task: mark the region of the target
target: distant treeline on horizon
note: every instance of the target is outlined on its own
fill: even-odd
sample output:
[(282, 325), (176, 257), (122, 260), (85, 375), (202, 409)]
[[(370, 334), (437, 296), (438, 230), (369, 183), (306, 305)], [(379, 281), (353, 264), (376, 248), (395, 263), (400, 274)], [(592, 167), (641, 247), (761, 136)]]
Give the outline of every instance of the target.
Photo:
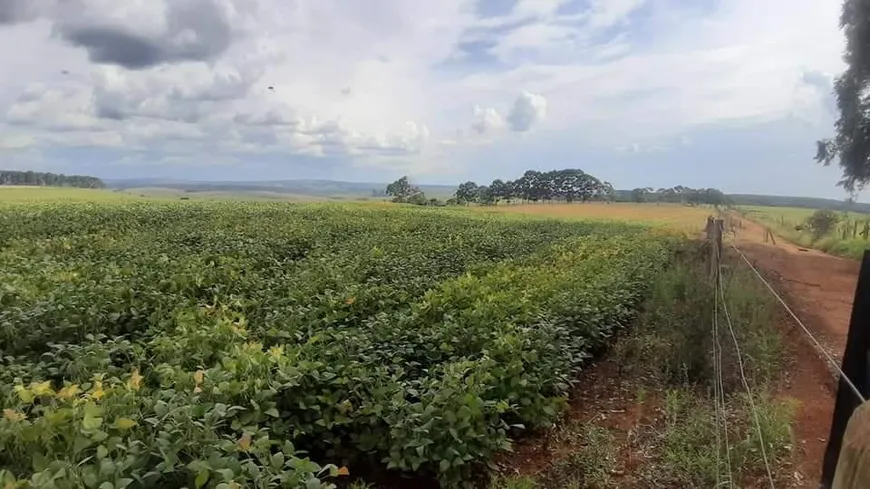
[(28, 171), (0, 171), (0, 186), (42, 186), (65, 187), (92, 188), (97, 189), (106, 187), (103, 181), (97, 177), (78, 175), (69, 175)]

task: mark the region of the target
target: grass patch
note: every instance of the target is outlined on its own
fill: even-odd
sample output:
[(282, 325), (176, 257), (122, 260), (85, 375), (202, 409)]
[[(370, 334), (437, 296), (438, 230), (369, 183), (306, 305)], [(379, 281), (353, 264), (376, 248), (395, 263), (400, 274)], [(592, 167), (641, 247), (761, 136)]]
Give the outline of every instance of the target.
[[(736, 480), (765, 473), (762, 444), (772, 467), (777, 467), (776, 462), (789, 456), (793, 445), (791, 428), (795, 409), (794, 403), (772, 398), (769, 386), (781, 374), (782, 358), (781, 338), (775, 327), (775, 305), (773, 299), (748, 269), (726, 259), (721, 272), (724, 301), (718, 300), (708, 269), (699, 262), (705, 251), (689, 249), (679, 263), (657, 277), (652, 294), (641, 314), (635, 332), (619, 344), (616, 352), (622, 365), (649, 381), (652, 389), (664, 390), (663, 403), (666, 424), (659, 430), (662, 442), (660, 459), (649, 468), (648, 480), (693, 487), (713, 487), (731, 474)], [(714, 316), (718, 317), (722, 362), (725, 418), (728, 424), (730, 472), (726, 463), (725, 433), (721, 423), (717, 423), (714, 390), (716, 378), (712, 352), (714, 340), (712, 325)], [(728, 326), (729, 318), (741, 352), (744, 370), (755, 403), (752, 409), (742, 381), (732, 333)], [(638, 390), (638, 403), (649, 394), (644, 390)], [(761, 434), (756, 426), (756, 414)]]
[(617, 449), (614, 437), (610, 431), (593, 423), (581, 423), (573, 422), (560, 428), (553, 441), (565, 447), (567, 455), (554, 460), (539, 474), (534, 478), (522, 475), (508, 476), (498, 476), (489, 484), (489, 489), (510, 489), (581, 488), (600, 489), (611, 487), (611, 470), (616, 463)]
[[(589, 412), (593, 420), (584, 423), (572, 422), (556, 429), (548, 440), (554, 459), (532, 479), (526, 474), (495, 480), (489, 489), (520, 487), (538, 488), (673, 487), (715, 487), (731, 478), (735, 487), (754, 486), (754, 482), (766, 477), (764, 455), (775, 474), (790, 456), (794, 442), (791, 428), (796, 403), (774, 397), (771, 393), (772, 382), (779, 378), (782, 368), (782, 344), (775, 322), (776, 303), (752, 272), (726, 257), (721, 273), (724, 302), (718, 297), (705, 260), (710, 251), (695, 242), (679, 250), (676, 262), (657, 276), (631, 330), (617, 341), (611, 354), (619, 369), (620, 382), (628, 381), (629, 410), (622, 414), (632, 421), (624, 436), (618, 436), (623, 428), (598, 426), (595, 421), (603, 418)], [(715, 389), (717, 379), (713, 353), (714, 343), (722, 346), (723, 411), (717, 416)], [(751, 405), (742, 381), (729, 321), (740, 348), (743, 366), (753, 399)], [(713, 317), (718, 318), (719, 338), (713, 335)]]

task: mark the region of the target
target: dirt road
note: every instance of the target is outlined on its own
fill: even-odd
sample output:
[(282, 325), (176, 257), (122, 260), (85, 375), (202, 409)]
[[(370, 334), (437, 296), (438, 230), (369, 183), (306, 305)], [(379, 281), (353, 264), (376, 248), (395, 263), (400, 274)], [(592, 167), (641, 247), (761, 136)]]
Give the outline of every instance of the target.
[[(825, 348), (839, 363), (845, 345), (859, 265), (856, 261), (840, 258), (797, 246), (780, 239), (776, 243), (764, 242), (764, 226), (742, 219), (742, 225), (730, 239), (756, 266)], [(799, 400), (794, 427), (798, 451), (795, 476), (803, 487), (817, 487), (833, 410), (836, 382), (829, 365), (790, 316), (783, 312), (779, 323), (785, 339), (786, 376), (779, 386), (778, 394)]]
[(835, 357), (839, 360), (845, 345), (852, 304), (859, 268), (859, 262), (833, 256), (814, 250), (803, 248), (777, 238), (777, 245), (763, 242), (764, 229), (761, 225), (743, 219), (743, 229), (736, 229), (736, 237), (732, 240), (763, 272), (791, 307)]

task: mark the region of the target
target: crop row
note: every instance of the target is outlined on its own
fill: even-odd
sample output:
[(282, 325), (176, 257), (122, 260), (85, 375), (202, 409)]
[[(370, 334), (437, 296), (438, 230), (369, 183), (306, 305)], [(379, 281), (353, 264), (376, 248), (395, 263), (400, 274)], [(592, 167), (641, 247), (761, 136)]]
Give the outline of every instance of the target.
[(0, 356), (0, 396), (5, 414), (0, 421), (0, 481), (42, 487), (331, 487), (337, 476), (376, 465), (435, 476), (446, 486), (460, 486), (475, 466), (510, 446), (510, 439), (524, 429), (548, 425), (563, 406), (576, 369), (617, 329), (629, 322), (649, 280), (671, 258), (668, 240), (627, 225), (484, 217), (460, 211), (270, 204), (214, 203), (151, 204), (129, 203), (109, 205), (12, 205), (0, 209)]

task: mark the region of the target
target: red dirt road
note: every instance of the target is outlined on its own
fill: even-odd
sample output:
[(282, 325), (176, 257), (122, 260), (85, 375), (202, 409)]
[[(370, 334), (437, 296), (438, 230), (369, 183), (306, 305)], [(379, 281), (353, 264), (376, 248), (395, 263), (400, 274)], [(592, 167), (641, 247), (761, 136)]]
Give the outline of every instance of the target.
[[(818, 340), (839, 363), (845, 345), (859, 266), (857, 262), (797, 246), (780, 239), (775, 243), (764, 243), (764, 226), (742, 219), (742, 225), (730, 239), (754, 264)], [(786, 375), (778, 389), (779, 395), (796, 399), (799, 403), (794, 425), (797, 448), (795, 480), (797, 487), (817, 487), (833, 409), (836, 382), (832, 369), (804, 332), (784, 310), (779, 321), (785, 340)]]
[(839, 361), (845, 345), (853, 298), (859, 270), (859, 262), (825, 254), (819, 251), (803, 248), (778, 239), (776, 245), (763, 242), (764, 228), (759, 224), (743, 219), (743, 229), (736, 229), (736, 237), (732, 241), (762, 272), (794, 311), (835, 358)]

